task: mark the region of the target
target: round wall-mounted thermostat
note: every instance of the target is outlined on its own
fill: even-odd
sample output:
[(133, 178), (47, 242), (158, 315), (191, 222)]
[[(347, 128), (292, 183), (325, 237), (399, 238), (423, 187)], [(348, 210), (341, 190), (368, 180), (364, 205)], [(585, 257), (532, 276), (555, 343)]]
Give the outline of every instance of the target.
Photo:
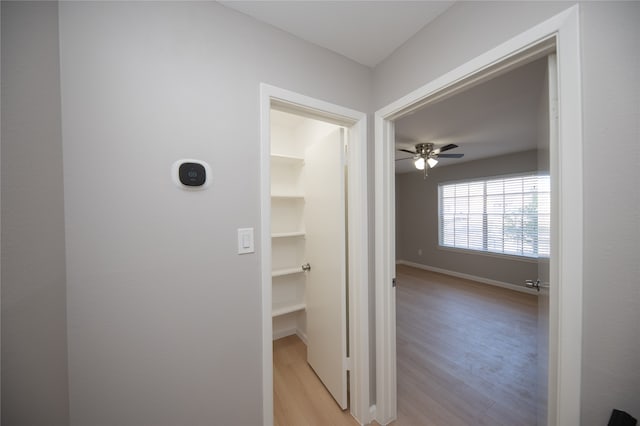
[(200, 160), (190, 159), (182, 159), (175, 162), (172, 167), (172, 176), (177, 185), (183, 189), (196, 190), (204, 189), (209, 186), (210, 176), (210, 166), (205, 162)]

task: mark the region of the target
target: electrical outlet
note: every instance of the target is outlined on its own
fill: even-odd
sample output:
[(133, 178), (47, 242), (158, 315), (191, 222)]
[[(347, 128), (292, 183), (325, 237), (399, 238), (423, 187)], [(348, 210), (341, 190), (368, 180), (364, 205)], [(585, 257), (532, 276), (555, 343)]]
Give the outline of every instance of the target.
[(422, 249), (418, 249), (418, 255), (421, 256), (422, 256)]

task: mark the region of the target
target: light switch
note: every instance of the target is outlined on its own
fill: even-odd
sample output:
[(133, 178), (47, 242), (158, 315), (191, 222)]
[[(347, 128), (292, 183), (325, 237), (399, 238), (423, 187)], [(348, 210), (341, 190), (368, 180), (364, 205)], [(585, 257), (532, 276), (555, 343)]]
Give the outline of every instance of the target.
[(254, 245), (253, 228), (238, 228), (238, 254), (245, 254), (254, 252)]

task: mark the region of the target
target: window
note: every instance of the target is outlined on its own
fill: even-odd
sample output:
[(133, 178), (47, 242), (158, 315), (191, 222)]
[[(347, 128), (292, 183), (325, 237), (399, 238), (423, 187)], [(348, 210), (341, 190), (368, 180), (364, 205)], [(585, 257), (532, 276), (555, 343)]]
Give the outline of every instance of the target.
[(487, 252), (530, 257), (548, 257), (550, 250), (550, 181), (548, 176), (530, 174), (452, 183), (439, 184), (439, 246), (476, 250)]

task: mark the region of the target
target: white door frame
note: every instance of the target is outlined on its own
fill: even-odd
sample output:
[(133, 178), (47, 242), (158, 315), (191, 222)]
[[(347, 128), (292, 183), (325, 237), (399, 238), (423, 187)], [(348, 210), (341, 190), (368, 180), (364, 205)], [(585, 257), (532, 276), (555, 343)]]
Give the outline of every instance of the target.
[(350, 367), (350, 413), (362, 424), (370, 422), (369, 352), (369, 326), (368, 322), (369, 308), (368, 273), (367, 168), (366, 114), (266, 84), (260, 83), (260, 103), (261, 225), (260, 239), (261, 263), (262, 309), (263, 425), (273, 426), (273, 389), (272, 330), (271, 245), (270, 148), (270, 107), (275, 103), (296, 113), (310, 116), (342, 125), (348, 129), (348, 144), (347, 161), (349, 172), (347, 178), (348, 271), (349, 301), (348, 307)]
[(422, 106), (496, 75), (533, 56), (547, 54), (550, 49), (556, 51), (558, 60), (558, 141), (550, 147), (551, 162), (556, 166), (556, 219), (550, 266), (551, 279), (548, 425), (571, 426), (580, 424), (580, 406), (582, 343), (582, 307), (583, 263), (582, 117), (579, 24), (579, 8), (577, 4), (421, 87), (376, 112), (375, 117), (375, 199), (376, 359), (376, 420), (382, 424), (387, 424), (396, 418), (396, 407), (395, 288), (391, 286), (395, 275), (395, 229), (394, 120)]

